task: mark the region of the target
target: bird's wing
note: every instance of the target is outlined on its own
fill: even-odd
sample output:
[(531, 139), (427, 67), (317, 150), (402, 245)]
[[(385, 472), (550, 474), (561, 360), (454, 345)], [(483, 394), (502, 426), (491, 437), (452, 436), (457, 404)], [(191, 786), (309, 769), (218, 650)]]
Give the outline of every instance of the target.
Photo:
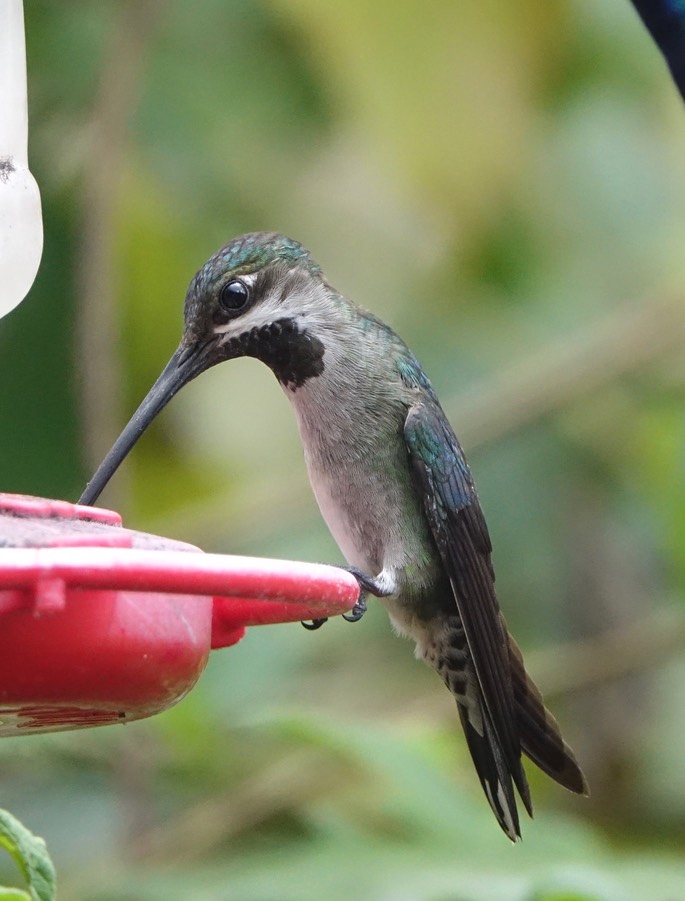
[(520, 762), (521, 749), (512, 684), (507, 630), (504, 625), (494, 587), (494, 574), (490, 557), (492, 548), (487, 528), (470, 471), (456, 436), (437, 402), (430, 400), (411, 407), (403, 427), (414, 477), (423, 500), (428, 522), (450, 582), (490, 724), (509, 770), (521, 791), (518, 774), (525, 783)]
[(673, 78), (684, 100), (685, 100), (685, 9), (682, 3), (671, 0), (633, 0), (633, 4), (665, 58)]

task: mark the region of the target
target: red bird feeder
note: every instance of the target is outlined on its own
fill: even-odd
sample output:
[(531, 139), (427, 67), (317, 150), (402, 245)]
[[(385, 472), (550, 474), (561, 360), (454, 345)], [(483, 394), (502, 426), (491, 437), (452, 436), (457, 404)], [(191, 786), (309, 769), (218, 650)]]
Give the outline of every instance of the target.
[(123, 528), (120, 515), (115, 512), (53, 500), (0, 493), (0, 736), (62, 730), (136, 720), (160, 712), (180, 700), (195, 684), (206, 664), (211, 649), (229, 646), (241, 640), (247, 626), (323, 618), (349, 611), (359, 599), (356, 579), (344, 570), (322, 565), (208, 554), (191, 545)]

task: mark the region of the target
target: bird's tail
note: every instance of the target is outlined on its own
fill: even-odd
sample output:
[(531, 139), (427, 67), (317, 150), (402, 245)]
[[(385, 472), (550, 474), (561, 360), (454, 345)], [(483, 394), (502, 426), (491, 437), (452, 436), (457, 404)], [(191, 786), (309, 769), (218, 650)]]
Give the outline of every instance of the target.
[(557, 721), (546, 707), (539, 689), (526, 671), (521, 651), (510, 634), (508, 638), (513, 692), (518, 722), (522, 750), (535, 764), (557, 782), (572, 792), (584, 795), (588, 794), (588, 785), (571, 749), (563, 739)]
[(547, 709), (536, 685), (526, 672), (521, 652), (512, 637), (508, 635), (513, 713), (518, 740), (513, 748), (505, 749), (483, 698), (479, 681), (476, 675), (462, 624), (458, 616), (440, 618), (439, 626), (417, 642), (417, 654), (439, 674), (455, 698), (470, 754), (486, 797), (502, 829), (513, 842), (521, 836), (515, 794), (516, 789), (528, 813), (532, 816), (530, 792), (522, 764), (521, 753), (525, 753), (532, 761), (553, 779), (574, 793), (587, 794), (587, 784), (571, 750), (562, 737), (556, 720)]
[(457, 707), (469, 750), (482, 787), (492, 810), (500, 826), (513, 843), (520, 839), (520, 830), (517, 806), (513, 787), (514, 781), (528, 813), (532, 816), (532, 808), (529, 791), (525, 775), (519, 759), (514, 767), (507, 764), (498, 739), (495, 734), (486, 711), (482, 710), (482, 722), (480, 731), (474, 724), (467, 709), (457, 701)]
[(425, 661), (437, 671), (455, 698), (467, 745), (483, 790), (498, 822), (507, 836), (514, 842), (520, 837), (519, 821), (514, 789), (515, 785), (529, 815), (533, 815), (530, 794), (518, 747), (505, 750), (483, 698), (479, 682), (473, 664), (461, 620), (456, 616), (442, 617), (427, 642), (419, 644), (419, 652)]

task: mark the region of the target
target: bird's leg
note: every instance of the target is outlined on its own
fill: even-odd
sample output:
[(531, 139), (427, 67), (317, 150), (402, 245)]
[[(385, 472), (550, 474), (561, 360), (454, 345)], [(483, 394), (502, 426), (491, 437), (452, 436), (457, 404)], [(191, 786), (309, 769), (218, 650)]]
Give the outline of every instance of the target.
[(367, 610), (366, 595), (371, 594), (377, 597), (386, 597), (393, 593), (392, 589), (389, 589), (382, 586), (375, 580), (355, 567), (345, 567), (343, 568), (355, 577), (359, 585), (360, 591), (359, 597), (352, 610), (351, 614), (342, 614), (343, 619), (349, 622), (358, 622)]

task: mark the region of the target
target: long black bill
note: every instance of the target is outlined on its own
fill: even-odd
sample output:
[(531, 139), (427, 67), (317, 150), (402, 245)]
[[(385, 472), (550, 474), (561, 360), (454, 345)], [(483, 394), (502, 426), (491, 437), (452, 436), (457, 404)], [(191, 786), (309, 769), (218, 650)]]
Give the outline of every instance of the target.
[(220, 360), (210, 353), (215, 344), (211, 341), (204, 344), (185, 346), (181, 344), (172, 357), (89, 482), (79, 500), (80, 504), (91, 505), (95, 502), (121, 463), (150, 423), (182, 387), (203, 371)]

